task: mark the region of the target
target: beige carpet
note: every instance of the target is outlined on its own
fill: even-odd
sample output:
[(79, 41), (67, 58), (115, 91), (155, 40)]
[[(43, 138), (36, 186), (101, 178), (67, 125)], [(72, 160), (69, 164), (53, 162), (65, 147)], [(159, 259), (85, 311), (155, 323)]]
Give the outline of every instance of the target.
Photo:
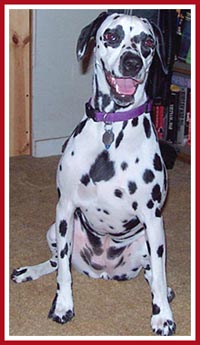
[[(78, 273), (73, 270), (73, 289), (76, 317), (68, 324), (60, 325), (48, 319), (47, 316), (56, 290), (56, 274), (45, 276), (36, 281), (19, 284), (10, 283), (10, 335), (17, 336), (140, 336), (151, 336), (150, 322), (151, 308), (151, 298), (149, 288), (143, 277), (143, 272), (134, 280), (125, 282), (94, 280)], [(55, 186), (55, 176), (56, 168), (59, 157), (54, 157), (38, 159), (27, 156), (11, 158), (10, 163), (10, 274), (15, 267), (31, 264), (36, 264), (50, 257), (45, 235), (49, 225), (54, 221), (55, 209), (57, 198), (57, 194)], [(168, 283), (175, 291), (176, 297), (172, 303), (172, 308), (177, 326), (176, 335), (186, 336), (190, 334), (190, 165), (177, 160), (174, 169), (169, 171), (170, 181), (170, 189), (168, 199), (164, 211), (168, 253), (167, 260)]]

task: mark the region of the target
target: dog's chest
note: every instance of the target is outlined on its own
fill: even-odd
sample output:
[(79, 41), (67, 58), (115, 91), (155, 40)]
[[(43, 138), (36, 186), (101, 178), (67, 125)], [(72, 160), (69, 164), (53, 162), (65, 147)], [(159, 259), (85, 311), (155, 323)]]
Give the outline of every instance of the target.
[[(126, 125), (121, 123), (117, 126), (113, 127), (113, 134), (115, 138), (109, 150), (106, 150), (102, 139), (105, 129), (103, 125), (97, 130), (95, 126), (87, 121), (81, 123), (74, 132), (68, 143), (60, 163), (58, 173), (59, 186), (61, 186), (61, 194), (68, 196), (69, 195), (76, 208), (80, 208), (84, 214), (90, 226), (102, 233), (115, 233), (117, 229), (123, 231), (131, 225), (138, 213), (138, 209), (143, 208), (145, 203), (147, 203), (152, 189), (151, 176), (162, 183), (162, 176), (154, 171), (153, 164), (153, 158), (158, 147), (151, 124), (147, 117), (142, 117), (136, 121), (129, 121)], [(148, 123), (145, 128), (145, 118)], [(144, 175), (147, 174), (145, 182)]]
[(91, 182), (86, 186), (79, 184), (78, 189), (77, 207), (81, 210), (84, 215), (85, 219), (91, 227), (97, 231), (102, 234), (111, 233), (122, 232), (126, 230), (127, 224), (131, 219), (135, 218), (134, 201), (135, 200), (130, 194), (128, 190), (128, 180), (126, 177), (120, 182), (118, 178), (116, 172), (116, 176), (112, 178), (112, 182), (104, 181), (95, 184)]

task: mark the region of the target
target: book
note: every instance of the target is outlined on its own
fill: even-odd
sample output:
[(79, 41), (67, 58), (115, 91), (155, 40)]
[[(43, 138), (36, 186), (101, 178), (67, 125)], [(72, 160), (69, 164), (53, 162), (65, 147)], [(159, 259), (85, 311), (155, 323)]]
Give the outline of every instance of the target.
[(187, 56), (189, 52), (191, 41), (191, 11), (189, 10), (183, 10), (181, 11), (184, 16), (183, 25), (182, 30), (180, 47), (178, 55), (178, 59), (179, 59), (186, 62)]
[(185, 127), (187, 112), (187, 105), (188, 89), (185, 87), (180, 87), (179, 94), (178, 104), (177, 129), (177, 134), (176, 143), (180, 145), (184, 145), (186, 143), (184, 142), (185, 136)]
[(172, 84), (170, 88), (171, 91), (169, 99), (168, 112), (168, 116), (167, 135), (167, 141), (174, 144), (177, 140), (177, 136), (178, 118), (178, 110), (179, 94), (180, 88), (176, 85)]
[(152, 120), (154, 124), (158, 139), (165, 140), (167, 139), (167, 125), (168, 109), (163, 103), (161, 97), (157, 97), (154, 101), (152, 111)]
[(191, 89), (188, 89), (187, 99), (186, 112), (185, 128), (184, 135), (184, 142), (190, 144), (191, 142)]
[(172, 84), (182, 87), (187, 88), (191, 88), (191, 80), (190, 76), (185, 74), (179, 73), (174, 72), (172, 75), (171, 82)]

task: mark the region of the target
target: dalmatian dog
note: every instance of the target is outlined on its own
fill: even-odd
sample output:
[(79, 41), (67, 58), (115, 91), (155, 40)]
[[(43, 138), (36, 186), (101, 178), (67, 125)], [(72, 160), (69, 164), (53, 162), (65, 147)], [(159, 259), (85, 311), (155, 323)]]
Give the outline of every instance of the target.
[(152, 302), (151, 326), (154, 334), (167, 336), (175, 333), (176, 326), (169, 304), (174, 296), (173, 290), (167, 287), (165, 265), (166, 249), (162, 213), (162, 208), (167, 192), (167, 174), (150, 116), (151, 104), (145, 92), (149, 69), (155, 53), (161, 58), (158, 35), (148, 20), (134, 16), (115, 13), (110, 16), (105, 11), (81, 31), (77, 45), (77, 56), (79, 60), (84, 59), (92, 39), (95, 44), (94, 51), (94, 73), (91, 99), (86, 104), (83, 118), (64, 145), (57, 172), (58, 203), (56, 209), (56, 221), (47, 232), (47, 239), (52, 255), (51, 259), (38, 265), (22, 267), (14, 270), (10, 278), (17, 283), (33, 280), (57, 270), (57, 290), (48, 317), (59, 323), (63, 324), (71, 320), (74, 314), (72, 287), (71, 264), (84, 275), (97, 279), (129, 280), (137, 276), (142, 269), (151, 290)]

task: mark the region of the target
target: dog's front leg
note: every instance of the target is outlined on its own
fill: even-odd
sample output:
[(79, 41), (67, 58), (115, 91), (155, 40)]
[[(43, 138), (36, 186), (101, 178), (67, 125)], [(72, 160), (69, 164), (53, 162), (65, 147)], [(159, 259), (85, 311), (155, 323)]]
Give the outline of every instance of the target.
[(147, 247), (149, 254), (151, 266), (151, 278), (149, 282), (151, 286), (152, 300), (152, 314), (151, 325), (154, 333), (158, 335), (165, 335), (163, 336), (172, 335), (175, 331), (176, 325), (175, 325), (172, 314), (169, 304), (168, 299), (168, 293), (166, 279), (165, 260), (166, 254), (165, 243), (165, 239), (163, 225), (163, 221), (158, 211), (159, 216), (149, 217), (145, 221), (146, 229)]
[(56, 235), (57, 243), (58, 263), (57, 286), (57, 290), (56, 295), (53, 301), (52, 306), (49, 313), (49, 318), (51, 318), (55, 321), (59, 323), (65, 323), (69, 321), (73, 318), (74, 314), (73, 307), (72, 286), (71, 269), (71, 258), (72, 250), (73, 232), (74, 214), (73, 209), (69, 202), (60, 198), (56, 210)]

